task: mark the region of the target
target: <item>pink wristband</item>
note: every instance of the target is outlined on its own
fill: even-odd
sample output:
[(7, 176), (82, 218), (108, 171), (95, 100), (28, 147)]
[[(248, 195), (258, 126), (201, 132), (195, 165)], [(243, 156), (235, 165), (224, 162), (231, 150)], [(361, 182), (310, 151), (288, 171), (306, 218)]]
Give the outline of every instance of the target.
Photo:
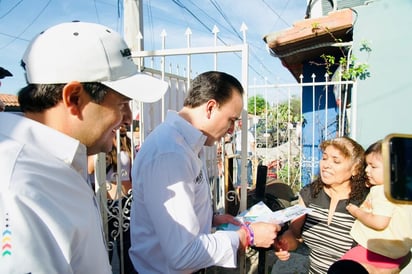
[(252, 246), (256, 245), (254, 243), (254, 232), (251, 226), (250, 225), (252, 224), (248, 223), (247, 222), (246, 226), (249, 232), (250, 236), (250, 245)]

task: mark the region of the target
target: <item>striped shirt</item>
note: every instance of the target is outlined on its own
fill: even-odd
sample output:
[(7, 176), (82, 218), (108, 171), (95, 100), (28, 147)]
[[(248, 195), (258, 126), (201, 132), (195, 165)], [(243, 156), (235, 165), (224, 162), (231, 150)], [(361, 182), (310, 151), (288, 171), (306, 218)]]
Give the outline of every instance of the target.
[(330, 224), (327, 223), (330, 202), (330, 198), (322, 189), (314, 199), (311, 193), (311, 188), (308, 186), (301, 190), (300, 194), (307, 207), (312, 209), (312, 212), (307, 215), (305, 223), (303, 227), (302, 236), (305, 243), (310, 248), (310, 266), (309, 273), (314, 274), (326, 273), (331, 264), (340, 259), (345, 252), (355, 245), (353, 240), (350, 235), (350, 231), (355, 219), (345, 208), (347, 204), (347, 200), (340, 200), (337, 205), (334, 215)]

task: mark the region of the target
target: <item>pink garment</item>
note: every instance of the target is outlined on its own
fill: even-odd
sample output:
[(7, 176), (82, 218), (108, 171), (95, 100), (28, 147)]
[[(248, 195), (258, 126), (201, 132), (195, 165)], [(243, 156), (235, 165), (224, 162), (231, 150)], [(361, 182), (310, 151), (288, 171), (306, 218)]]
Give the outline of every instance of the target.
[(344, 259), (356, 261), (356, 262), (369, 264), (379, 268), (391, 269), (392, 268), (397, 268), (404, 262), (405, 256), (397, 259), (392, 259), (373, 252), (368, 250), (360, 245), (358, 245), (350, 250), (340, 259)]

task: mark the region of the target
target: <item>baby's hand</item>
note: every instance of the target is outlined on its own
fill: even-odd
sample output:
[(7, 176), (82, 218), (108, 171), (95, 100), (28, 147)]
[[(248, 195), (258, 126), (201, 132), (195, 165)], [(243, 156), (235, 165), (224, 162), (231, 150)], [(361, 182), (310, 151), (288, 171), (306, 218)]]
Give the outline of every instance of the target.
[(355, 217), (356, 217), (355, 214), (355, 213), (358, 209), (358, 206), (355, 205), (351, 203), (349, 203), (346, 207), (346, 208), (351, 215)]
[(288, 260), (290, 258), (290, 254), (288, 250), (288, 244), (286, 240), (279, 239), (277, 238), (274, 243), (273, 246), (274, 246), (275, 254), (279, 259), (279, 260), (284, 261)]
[(290, 254), (289, 251), (285, 250), (279, 250), (274, 252), (276, 256), (277, 256), (279, 260), (284, 261), (288, 260), (290, 258)]
[(276, 238), (273, 245), (275, 251), (286, 250), (286, 251), (289, 250), (288, 242), (284, 239), (278, 238)]

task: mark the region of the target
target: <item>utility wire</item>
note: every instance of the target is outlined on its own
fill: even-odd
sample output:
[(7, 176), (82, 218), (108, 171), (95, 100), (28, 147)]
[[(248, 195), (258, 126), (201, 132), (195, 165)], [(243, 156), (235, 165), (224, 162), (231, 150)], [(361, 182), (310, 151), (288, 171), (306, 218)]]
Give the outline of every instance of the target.
[[(149, 27), (152, 30), (154, 29), (153, 18), (152, 9), (152, 5), (151, 0), (146, 0), (148, 1), (147, 8), (148, 19)], [(150, 31), (150, 38), (151, 48), (154, 48), (154, 32), (155, 31)], [(142, 32), (142, 36), (144, 35)]]
[[(217, 10), (219, 14), (223, 17), (226, 22), (231, 28), (233, 33), (242, 41), (243, 41), (243, 39), (230, 21), (230, 20), (226, 15), (223, 10), (216, 1), (217, 0), (209, 0), (212, 4)], [(271, 73), (271, 71), (257, 55), (253, 47), (250, 48), (250, 52), (251, 56), (257, 60), (263, 70), (264, 69), (267, 73)], [(252, 66), (254, 65), (249, 64), (249, 66), (257, 75), (261, 75), (261, 72), (259, 72)]]
[(215, 7), (218, 12), (223, 18), (228, 25), (229, 25), (232, 30), (233, 33), (241, 40), (242, 40), (242, 38), (239, 33), (234, 27), (233, 25), (228, 18), (219, 5), (215, 0), (210, 0), (210, 1), (214, 7)]
[(187, 0), (193, 5), (206, 17), (212, 22), (216, 25), (219, 25), (219, 28), (222, 29), (227, 30), (227, 32), (231, 32), (232, 31), (225, 26), (220, 25), (220, 23), (214, 18), (205, 12), (204, 9), (200, 8), (196, 3), (191, 0)]
[(0, 49), (3, 49), (7, 47), (15, 41), (19, 39), (21, 39), (21, 35), (26, 32), (27, 29), (31, 27), (34, 23), (41, 15), (47, 8), (51, 2), (53, 0), (49, 0), (46, 4), (40, 11), (36, 17), (32, 20), (28, 26), (13, 39), (8, 43), (2, 47)]
[(125, 20), (121, 20), (123, 17), (123, 1), (121, 0), (117, 0), (117, 23), (116, 30), (120, 33), (122, 33), (122, 31), (120, 30), (123, 25), (123, 21)]
[(94, 0), (94, 5), (96, 16), (98, 23), (100, 23), (99, 13), (97, 8), (96, 1), (97, 0)]
[(211, 29), (204, 23), (188, 8), (179, 0), (172, 0), (173, 2), (181, 8), (188, 12), (188, 13), (193, 16), (192, 17), (196, 19), (199, 23), (209, 31), (212, 32), (212, 29)]
[[(236, 30), (233, 25), (225, 14), (222, 9), (217, 2), (216, 2), (212, 0), (210, 1), (215, 8), (218, 12), (224, 19), (229, 26), (230, 26), (231, 30), (230, 32), (233, 32), (241, 42), (243, 39), (240, 35)], [(212, 30), (192, 11), (179, 0), (171, 0), (181, 8), (185, 10), (191, 15), (204, 27), (210, 32), (212, 32)], [(271, 72), (257, 56), (255, 52), (251, 49), (250, 53), (266, 71), (270, 73)], [(249, 68), (253, 71), (258, 75), (261, 75), (261, 71), (260, 73), (253, 65), (249, 63)], [(225, 45), (227, 45), (227, 44), (219, 35), (218, 39)], [(235, 55), (241, 58), (239, 54), (235, 52)], [(216, 22), (218, 21), (214, 19), (212, 21)], [(198, 7), (197, 5), (194, 6)], [(211, 18), (210, 16), (207, 17)], [(199, 10), (201, 10), (200, 7)]]
[(266, 6), (268, 8), (275, 14), (278, 18), (279, 19), (283, 22), (289, 27), (292, 26), (284, 19), (283, 19), (281, 15), (277, 12), (266, 2), (264, 1), (266, 0), (262, 0), (262, 1)]
[(14, 40), (19, 40), (23, 41), (30, 42), (30, 39), (27, 39), (19, 37), (12, 35), (6, 33), (0, 32), (0, 35), (6, 36), (8, 37), (16, 39)]
[[(254, 47), (259, 48), (253, 44), (249, 43), (251, 47), (250, 48), (250, 54), (253, 59), (260, 65), (259, 69), (255, 68), (250, 62), (248, 68), (263, 79), (267, 78), (261, 74), (266, 73), (272, 74), (274, 72), (266, 66), (262, 59), (258, 57), (254, 48)], [(231, 27), (228, 29), (224, 26), (222, 27), (227, 30), (230, 34), (233, 32), (238, 39), (243, 42), (243, 39), (230, 21), (230, 20), (219, 5), (215, 0), (210, 0), (211, 3), (218, 12), (224, 19), (226, 23)], [(193, 7), (189, 7), (180, 0), (172, 0), (176, 5), (189, 14), (204, 27), (207, 31), (212, 32), (211, 28), (206, 25), (205, 20), (201, 20), (197, 14), (193, 11)], [(191, 0), (186, 0), (192, 5), (199, 10), (198, 14), (201, 13), (205, 15), (209, 20), (219, 25), (217, 20), (213, 17), (205, 13), (204, 9), (202, 9), (196, 4)], [(222, 45), (228, 45), (219, 35), (218, 40), (224, 44)], [(233, 53), (241, 60), (239, 53)], [(273, 81), (265, 80), (269, 85)], [(271, 56), (268, 52), (268, 58)]]
[(11, 12), (19, 5), (24, 1), (22, 0), (21, 0), (18, 2), (5, 13), (4, 14), (0, 16), (0, 19), (3, 19), (5, 17)]

